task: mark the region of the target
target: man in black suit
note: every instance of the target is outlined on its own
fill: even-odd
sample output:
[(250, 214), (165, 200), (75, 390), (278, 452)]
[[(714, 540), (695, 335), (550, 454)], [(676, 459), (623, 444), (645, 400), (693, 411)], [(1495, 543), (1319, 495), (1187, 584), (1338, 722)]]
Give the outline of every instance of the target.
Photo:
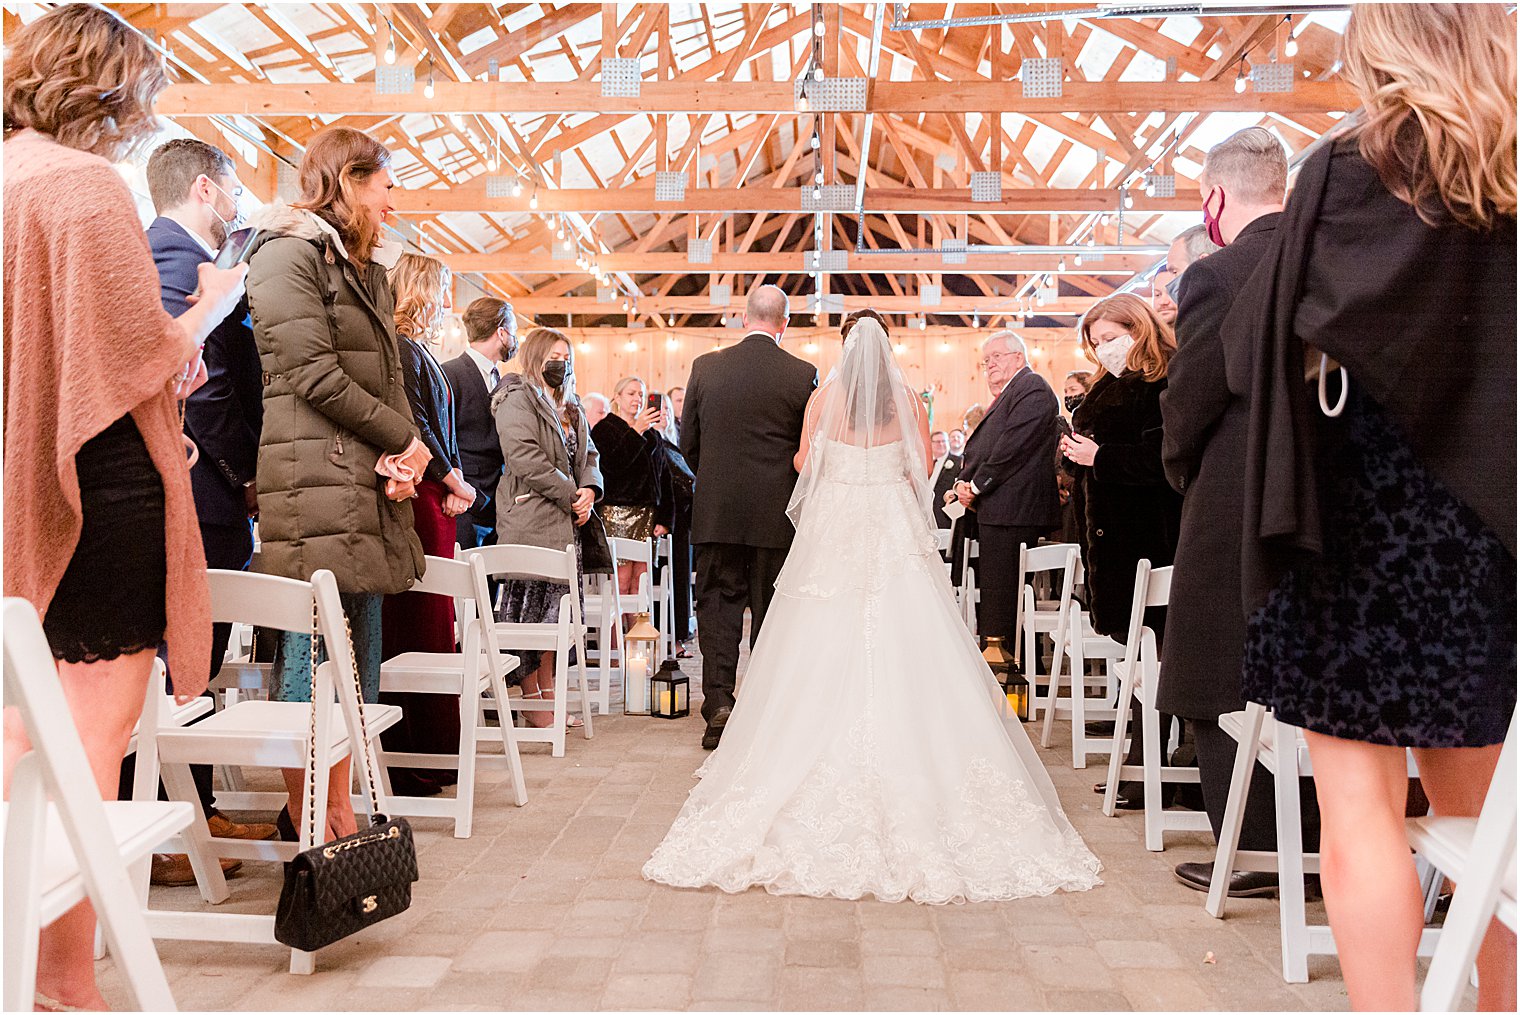
[[(203, 352), (208, 381), (187, 397), (184, 429), (200, 452), (191, 471), (192, 488), (207, 565), (213, 569), (247, 570), (253, 553), (252, 518), (257, 514), (256, 465), (263, 414), (262, 372), (245, 298), (208, 336)], [(146, 232), (161, 282), (161, 300), (166, 310), (177, 318), (189, 309), (188, 297), (199, 288), (199, 269), (240, 225), (239, 201), (242, 191), (232, 159), (218, 148), (196, 139), (173, 139), (155, 150), (147, 163), (147, 180), (157, 216)], [(231, 821), (215, 809), (210, 766), (191, 766), (213, 836), (267, 840), (276, 834), (273, 825), (241, 825)], [(194, 879), (184, 855), (154, 855), (153, 880), (160, 884), (191, 884)], [(210, 674), (218, 673), (230, 638), (230, 624), (214, 626)]]
[(681, 420), (681, 450), (696, 473), (691, 540), (696, 552), (698, 629), (703, 659), (703, 715), (708, 724), (701, 746), (715, 749), (733, 707), (745, 607), (752, 613), (751, 648), (757, 638), (794, 533), (785, 511), (797, 478), (792, 461), (798, 449), (807, 403), (818, 382), (816, 368), (779, 348), (790, 314), (787, 294), (770, 284), (750, 292), (744, 318), (746, 337), (735, 346), (702, 355), (693, 362)]
[(934, 470), (930, 478), (930, 484), (933, 491), (933, 506), (937, 528), (948, 529), (952, 527), (952, 520), (943, 513), (946, 503), (945, 494), (951, 491), (961, 468), (962, 458), (951, 450), (949, 435), (943, 431), (935, 431), (930, 438), (931, 450), (935, 463)]
[(517, 345), (515, 314), (510, 304), (493, 297), (482, 297), (470, 303), (462, 317), (468, 343), (465, 353), (440, 365), (455, 396), (455, 424), (462, 468), (466, 482), (477, 491), (476, 507), (456, 517), (458, 545), (464, 549), (495, 544), (496, 490), (504, 469), (504, 458), (491, 407), (492, 396), (501, 378), (500, 364), (515, 356)]
[(979, 547), (978, 583), (982, 594), (977, 618), (983, 637), (1000, 636), (1011, 647), (1015, 621), (1020, 544), (1034, 546), (1040, 537), (1060, 525), (1060, 504), (1053, 465), (1059, 433), (1059, 401), (1047, 381), (1028, 366), (1028, 355), (1022, 339), (1012, 331), (998, 331), (983, 344), (981, 362), (995, 400), (967, 441), (963, 464), (952, 492), (968, 510), (976, 511)]
[[(1241, 534), (1248, 402), (1231, 394), (1226, 377), (1226, 355), (1250, 357), (1250, 349), (1227, 350), (1221, 335), (1241, 336), (1222, 327), (1237, 297), (1272, 246), (1285, 199), (1288, 164), (1280, 141), (1259, 126), (1235, 134), (1209, 151), (1200, 178), (1211, 232), (1227, 246), (1186, 266), (1178, 284), (1177, 349), (1168, 366), (1168, 384), (1160, 399), (1164, 424), (1163, 463), (1169, 482), (1185, 496), (1165, 633), (1156, 706), (1163, 712), (1188, 718), (1195, 740), (1205, 807), (1217, 839), (1222, 823), (1237, 746), (1218, 726), (1218, 716), (1245, 708), (1239, 679), (1246, 628), (1241, 601)], [(1249, 850), (1276, 850), (1272, 777), (1263, 769), (1256, 770), (1245, 810), (1239, 848)], [(1276, 889), (1277, 877), (1269, 872), (1234, 872), (1230, 887), (1232, 896), (1261, 894)], [(1190, 887), (1207, 892), (1212, 874), (1212, 863), (1185, 863), (1176, 868), (1176, 877)]]

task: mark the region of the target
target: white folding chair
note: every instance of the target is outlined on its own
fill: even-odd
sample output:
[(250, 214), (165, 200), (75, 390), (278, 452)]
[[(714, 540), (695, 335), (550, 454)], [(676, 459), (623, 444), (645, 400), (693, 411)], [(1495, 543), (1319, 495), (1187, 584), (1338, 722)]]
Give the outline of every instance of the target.
[[(1148, 560), (1138, 562), (1124, 659), (1117, 669), (1120, 681), (1107, 782), (1103, 808), (1105, 815), (1115, 815), (1119, 782), (1126, 778), (1143, 780), (1146, 849), (1153, 851), (1163, 851), (1165, 831), (1210, 831), (1206, 812), (1166, 809), (1162, 796), (1162, 783), (1199, 783), (1198, 768), (1168, 765), (1170, 735), (1164, 738), (1154, 698), (1160, 670), (1155, 633), (1143, 624), (1145, 609), (1167, 606), (1173, 570), (1170, 566), (1152, 569)], [(1143, 762), (1139, 766), (1123, 764), (1132, 696), (1139, 694), (1143, 739)]]
[[(1313, 774), (1308, 748), (1299, 729), (1280, 722), (1261, 704), (1248, 702), (1244, 711), (1220, 716), (1219, 727), (1237, 740), (1238, 746), (1205, 909), (1212, 916), (1222, 919), (1227, 902), (1229, 877), (1233, 871), (1275, 871), (1278, 876), (1278, 897), (1283, 979), (1291, 983), (1308, 982), (1308, 956), (1338, 954), (1330, 926), (1307, 923), (1305, 876), (1319, 871), (1319, 854), (1304, 851), (1299, 779)], [(1274, 778), (1277, 851), (1239, 850), (1245, 805), (1258, 761)], [(1421, 954), (1431, 954), (1437, 931), (1423, 931), (1419, 948)], [(1419, 773), (1409, 755), (1409, 773), (1412, 778)]]
[[(1017, 621), (1023, 660), (1024, 677), (1030, 682), (1032, 719), (1043, 709), (1047, 712), (1041, 746), (1048, 746), (1052, 707), (1055, 702), (1070, 615), (1079, 549), (1074, 543), (1031, 547), (1020, 546), (1020, 583), (1022, 590)], [(1051, 638), (1051, 671), (1048, 677), (1046, 695), (1039, 695), (1039, 672), (1042, 654), (1038, 643), (1041, 633)], [(1037, 598), (1034, 579), (1040, 575), (1047, 575), (1052, 589), (1060, 589), (1055, 596)]]
[(976, 578), (976, 567), (979, 562), (979, 541), (967, 537), (963, 542), (963, 561), (961, 581), (957, 591), (957, 596), (964, 620), (972, 634), (979, 634), (976, 608), (980, 599)]
[(4, 923), (3, 998), (5, 1011), (30, 1011), (34, 1001), (39, 932), (86, 898), (93, 903), (101, 931), (118, 962), (136, 1007), (147, 1012), (177, 1010), (128, 872), (131, 865), (148, 860), (158, 843), (192, 824), (197, 815), (192, 804), (181, 802), (102, 801), (58, 678), (56, 667), (35, 609), (25, 600), (6, 598), (3, 605), (5, 705), (17, 707), (33, 749), (18, 760), (11, 774), (11, 797), (4, 809)]
[(495, 620), (484, 625), (487, 652), (498, 656), (511, 650), (554, 651), (554, 700), (526, 700), (520, 695), (507, 700), (497, 699), (496, 706), (503, 727), (511, 721), (511, 709), (522, 711), (552, 711), (552, 723), (543, 729), (530, 726), (513, 731), (519, 743), (538, 742), (550, 743), (553, 757), (563, 757), (565, 752), (569, 661), (570, 649), (576, 649), (576, 670), (584, 739), (592, 738), (592, 698), (587, 685), (583, 618), (577, 593), (580, 580), (573, 544), (562, 550), (510, 544), (476, 548), (464, 551), (464, 559), (478, 558), (482, 567), (474, 572), (479, 598), (490, 600), (486, 584), (491, 578), (548, 582), (566, 585), (567, 591), (561, 599), (557, 623), (509, 623)]
[[(472, 829), (477, 749), (482, 721), (482, 693), (489, 689), (497, 702), (508, 700), (505, 677), (519, 666), (515, 656), (486, 652), (483, 625), (492, 622), (490, 600), (477, 600), (481, 584), (476, 582), (476, 570), (484, 580), (483, 564), (478, 557), (463, 561), (427, 556), (425, 574), (409, 591), (450, 597), (455, 603), (458, 652), (408, 652), (392, 657), (381, 665), (381, 691), (453, 695), (458, 698), (460, 731), (456, 754), (401, 753), (380, 748), (381, 768), (402, 767), (455, 769), (459, 772), (456, 798), (398, 796), (386, 785), (390, 814), (420, 817), (453, 817), (455, 838), (469, 838)], [(500, 728), (504, 757), (511, 775), (516, 805), (523, 806), (527, 800), (524, 776), (514, 728), (508, 720)]]
[[(651, 542), (614, 537), (607, 540), (613, 563), (613, 575), (585, 577), (586, 583), (595, 587), (586, 589), (584, 615), (588, 633), (595, 638), (597, 659), (597, 688), (595, 700), (600, 711), (605, 715), (610, 709), (612, 676), (615, 671), (623, 686), (625, 710), (636, 713), (648, 711), (645, 686), (629, 686), (624, 666), (623, 619), (642, 612), (653, 616), (654, 594), (651, 583), (653, 554)], [(643, 563), (645, 568), (636, 593), (623, 593), (618, 590), (617, 567), (630, 563)]]
[(1456, 885), (1451, 904), (1437, 939), (1420, 995), (1421, 1011), (1456, 1011), (1484, 937), (1495, 916), (1513, 931), (1516, 927), (1517, 898), (1516, 881), (1516, 719), (1514, 714), (1478, 818), (1427, 816), (1407, 821), (1410, 846), (1437, 870), (1451, 878)]
[[(672, 561), (673, 553), (673, 537), (669, 534), (655, 538), (655, 558), (658, 565), (658, 580), (653, 581), (651, 592), (658, 611), (657, 627), (661, 635), (659, 647), (662, 660), (676, 656), (678, 642), (676, 637), (674, 608), (675, 604), (675, 579)], [(655, 574), (655, 570), (650, 571), (651, 576)]]
[[(1113, 738), (1089, 736), (1086, 729), (1088, 720), (1113, 720), (1117, 712), (1111, 703), (1117, 692), (1117, 669), (1127, 649), (1115, 639), (1098, 633), (1092, 628), (1090, 615), (1074, 600), (1070, 605), (1065, 638), (1066, 670), (1070, 693), (1063, 706), (1059, 693), (1062, 680), (1060, 669), (1054, 667), (1051, 696), (1055, 704), (1055, 713), (1066, 712), (1070, 714), (1072, 763), (1073, 769), (1085, 769), (1089, 756), (1110, 754)], [(1053, 713), (1048, 711), (1041, 742), (1044, 748), (1050, 745)], [(1101, 672), (1089, 673), (1089, 663), (1102, 663)], [(1088, 698), (1088, 689), (1097, 689), (1103, 693), (1100, 698)], [(1081, 571), (1080, 559), (1076, 568)]]
[[(163, 695), (151, 692), (140, 729), (140, 756), (156, 750), (169, 797), (193, 803), (198, 797), (189, 766), (195, 763), (304, 770), (315, 756), (314, 791), (305, 801), (302, 816), (292, 815), (301, 836), (299, 843), (212, 838), (204, 822), (194, 822), (181, 836), (204, 901), (217, 905), (230, 895), (217, 857), (287, 861), (312, 846), (310, 814), (326, 815), (331, 765), (352, 755), (361, 780), (369, 769), (375, 740), (402, 715), (397, 706), (361, 703), (335, 577), (328, 570), (317, 571), (310, 582), (248, 572), (209, 570), (213, 622), (241, 621), (276, 630), (310, 634), (314, 620), (329, 655), (313, 675), (312, 703), (243, 700), (189, 727), (169, 729), (153, 712)], [(148, 925), (156, 938), (275, 944), (273, 915), (148, 910)], [(286, 793), (221, 793), (218, 801), (234, 809), (275, 809), (287, 803)], [(292, 973), (310, 973), (315, 969), (314, 954), (291, 949)], [(359, 794), (354, 803), (367, 816), (373, 810), (367, 794)], [(370, 750), (363, 749), (363, 729), (371, 739)], [(140, 882), (141, 897), (147, 899), (146, 878)], [(313, 709), (316, 735), (312, 742)], [(382, 780), (381, 804), (386, 806)]]

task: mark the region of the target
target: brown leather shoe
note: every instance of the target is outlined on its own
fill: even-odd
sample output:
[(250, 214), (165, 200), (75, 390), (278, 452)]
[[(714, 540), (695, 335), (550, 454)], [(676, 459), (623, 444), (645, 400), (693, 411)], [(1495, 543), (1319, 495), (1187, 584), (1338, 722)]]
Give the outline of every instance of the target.
[(239, 824), (219, 813), (214, 813), (209, 817), (207, 822), (210, 835), (217, 838), (232, 838), (246, 840), (273, 840), (277, 834), (276, 825), (263, 823)]
[[(163, 854), (155, 853), (152, 857), (150, 882), (154, 885), (178, 887), (195, 885), (194, 873), (186, 854)], [(222, 858), (220, 862), (224, 876), (231, 875), (240, 869), (243, 861), (233, 858)]]

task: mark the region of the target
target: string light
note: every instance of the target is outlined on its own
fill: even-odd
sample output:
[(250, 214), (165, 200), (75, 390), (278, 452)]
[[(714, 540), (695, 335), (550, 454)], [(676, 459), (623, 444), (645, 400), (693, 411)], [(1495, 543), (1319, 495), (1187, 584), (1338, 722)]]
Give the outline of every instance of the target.
[(824, 78), (824, 72), (823, 67), (819, 66), (814, 68), (813, 73), (813, 80), (818, 81), (822, 81)]
[(387, 19), (387, 45), (384, 56), (384, 62), (388, 65), (393, 65), (396, 60), (396, 50), (393, 25)]
[(814, 150), (818, 150), (821, 146), (821, 139), (815, 131), (810, 140), (810, 147)]
[(535, 189), (530, 197), (529, 204), (530, 209), (535, 210), (539, 207), (537, 188)]
[(1289, 26), (1289, 34), (1283, 49), (1285, 56), (1291, 58), (1296, 56), (1299, 50), (1299, 45), (1295, 33), (1292, 17), (1290, 14), (1286, 19)]
[(517, 197), (521, 196), (523, 188), (522, 181), (518, 178), (514, 178), (511, 187), (511, 193), (513, 197)]
[(430, 57), (429, 62), (428, 77), (423, 90), (424, 97), (428, 99), (433, 99), (435, 95), (435, 87), (432, 61)]
[(796, 102), (796, 110), (799, 112), (807, 112), (809, 108), (809, 104), (808, 99), (805, 93), (799, 93)]
[(1242, 60), (1234, 83), (1234, 91), (1238, 94), (1243, 93), (1246, 88), (1246, 80), (1244, 64), (1244, 60)]

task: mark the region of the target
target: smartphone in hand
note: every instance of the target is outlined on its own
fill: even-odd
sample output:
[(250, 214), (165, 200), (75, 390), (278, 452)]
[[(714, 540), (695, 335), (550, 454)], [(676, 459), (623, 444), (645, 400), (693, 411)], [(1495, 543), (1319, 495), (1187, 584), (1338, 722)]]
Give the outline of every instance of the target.
[(260, 233), (260, 229), (253, 227), (245, 227), (230, 234), (220, 248), (214, 261), (215, 268), (228, 269), (248, 260), (252, 253), (253, 245)]

